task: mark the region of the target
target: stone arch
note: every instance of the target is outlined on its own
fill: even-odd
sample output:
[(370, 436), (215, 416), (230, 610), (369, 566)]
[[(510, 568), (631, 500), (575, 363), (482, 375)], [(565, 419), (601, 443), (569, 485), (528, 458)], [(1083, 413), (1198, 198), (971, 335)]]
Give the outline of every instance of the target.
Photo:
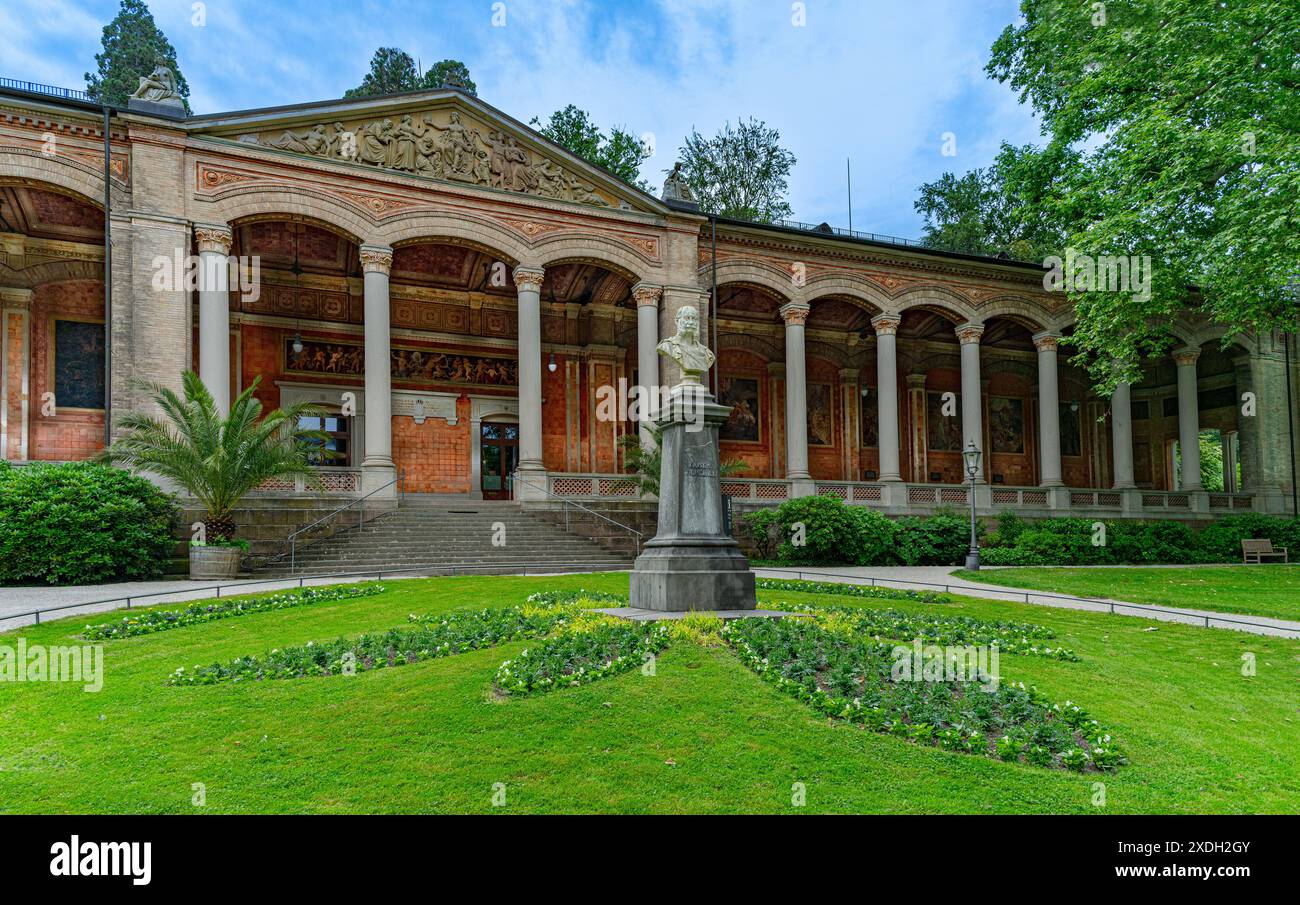
[(104, 267), (102, 261), (76, 260), (78, 261), (55, 261), (31, 266), (20, 272), (28, 288), (33, 288), (50, 283), (84, 280), (102, 282), (104, 278)]
[(720, 332), (718, 338), (719, 351), (730, 350), (737, 350), (749, 352), (771, 363), (784, 363), (785, 358), (783, 350), (776, 344), (756, 335), (744, 333)]
[[(792, 280), (792, 275), (766, 263), (739, 259), (720, 260), (717, 269), (717, 283), (720, 287), (725, 284), (734, 283), (747, 283), (761, 288), (775, 295), (782, 304), (803, 299), (803, 293), (795, 289)], [(706, 288), (711, 287), (713, 279), (711, 263), (707, 262), (698, 271), (700, 285)]]
[(911, 308), (918, 308), (936, 313), (956, 324), (971, 322), (980, 323), (983, 318), (978, 315), (968, 301), (955, 292), (941, 287), (920, 287), (905, 291), (893, 300), (893, 310), (900, 314)]
[(806, 358), (819, 358), (833, 363), (841, 368), (850, 367), (852, 363), (850, 355), (843, 349), (828, 343), (812, 340), (805, 340)]
[(329, 197), (295, 186), (238, 186), (220, 194), (209, 204), (193, 211), (196, 222), (224, 223), (233, 225), (238, 221), (255, 219), (303, 219), (313, 221), (356, 244), (384, 244), (375, 239), (376, 228), (373, 223), (352, 208)]
[(858, 304), (871, 315), (887, 312), (893, 313), (893, 304), (889, 299), (876, 285), (865, 279), (851, 274), (823, 274), (808, 281), (803, 290), (802, 297), (810, 305), (825, 297), (832, 296), (842, 297)]
[(396, 246), (422, 241), (472, 246), (488, 253), (502, 257), (512, 267), (527, 263), (536, 264), (536, 254), (517, 235), (488, 218), (464, 212), (452, 214), (426, 211), (415, 211), (389, 218), (373, 232), (372, 244)]
[(1018, 296), (998, 296), (980, 305), (978, 309), (980, 318), (985, 322), (994, 318), (1002, 318), (1016, 323), (1033, 333), (1045, 332), (1054, 328), (1053, 320), (1048, 312), (1041, 306), (1026, 298)]
[(560, 233), (543, 238), (535, 244), (534, 251), (540, 265), (546, 267), (570, 261), (580, 261), (601, 266), (628, 279), (633, 283), (651, 280), (651, 273), (655, 268), (648, 259), (620, 241), (589, 233), (577, 234)]
[[(74, 196), (103, 211), (104, 182), (102, 173), (90, 164), (61, 155), (45, 155), (31, 148), (11, 146), (0, 146), (0, 183), (13, 184), (33, 184), (37, 187), (45, 187)], [(127, 207), (130, 203), (129, 191), (120, 180), (110, 179), (111, 204), (115, 207)]]

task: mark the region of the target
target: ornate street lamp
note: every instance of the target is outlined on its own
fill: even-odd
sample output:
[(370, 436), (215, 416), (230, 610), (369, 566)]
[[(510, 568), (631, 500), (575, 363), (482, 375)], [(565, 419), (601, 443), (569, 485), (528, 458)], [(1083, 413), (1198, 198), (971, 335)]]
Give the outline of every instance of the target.
[(971, 507), (970, 528), (970, 546), (966, 561), (966, 569), (971, 570), (978, 570), (980, 566), (977, 532), (975, 491), (976, 479), (980, 469), (981, 451), (972, 440), (963, 453), (967, 473), (969, 478), (970, 488), (969, 494)]

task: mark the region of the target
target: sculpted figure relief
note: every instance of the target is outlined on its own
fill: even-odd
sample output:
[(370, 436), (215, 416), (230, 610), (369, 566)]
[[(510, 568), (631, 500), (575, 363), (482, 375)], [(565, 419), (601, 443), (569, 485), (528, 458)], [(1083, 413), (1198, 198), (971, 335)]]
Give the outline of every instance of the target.
[(699, 313), (694, 307), (686, 306), (679, 309), (676, 316), (677, 333), (659, 344), (657, 348), (658, 353), (676, 363), (682, 371), (682, 379), (679, 385), (701, 385), (701, 375), (711, 368), (715, 359), (714, 353), (699, 341)]
[(353, 161), (434, 178), (449, 179), (561, 200), (609, 207), (593, 183), (585, 181), (552, 160), (536, 156), (503, 130), (489, 130), (486, 134), (462, 121), (459, 111), (451, 111), (445, 125), (435, 121), (432, 114), (405, 114), (396, 122), (390, 118), (375, 120), (347, 129), (342, 123), (318, 124), (301, 131), (285, 131), (276, 137), (259, 139), (268, 146), (306, 155)]
[(136, 91), (131, 96), (132, 98), (157, 103), (179, 105), (184, 105), (184, 100), (178, 92), (175, 77), (170, 69), (158, 64), (150, 75), (140, 77)]

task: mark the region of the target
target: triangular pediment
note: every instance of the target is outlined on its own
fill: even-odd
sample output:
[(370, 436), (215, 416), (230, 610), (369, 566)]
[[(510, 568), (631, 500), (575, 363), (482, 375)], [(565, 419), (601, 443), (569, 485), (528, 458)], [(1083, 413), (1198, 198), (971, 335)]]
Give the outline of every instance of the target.
[(660, 213), (663, 203), (550, 142), (536, 132), (472, 96), (452, 89), (370, 98), (361, 98), (199, 117), (189, 120), (191, 134), (213, 136), (275, 151), (379, 168), (399, 173), (531, 195), (551, 200)]

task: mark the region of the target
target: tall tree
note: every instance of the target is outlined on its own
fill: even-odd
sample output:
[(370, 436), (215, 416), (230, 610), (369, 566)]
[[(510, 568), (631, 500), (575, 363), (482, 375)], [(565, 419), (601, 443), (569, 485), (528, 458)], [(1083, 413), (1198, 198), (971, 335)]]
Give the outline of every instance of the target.
[(1172, 342), (1166, 327), (1189, 303), (1231, 331), (1297, 329), (1297, 305), (1289, 288), (1300, 271), (1300, 73), (1294, 52), (1300, 45), (1300, 18), (1293, 0), (1254, 0), (1248, 3), (1209, 3), (1202, 0), (1110, 0), (1104, 3), (1021, 0), (1021, 20), (1004, 31), (994, 44), (987, 73), (1018, 90), (1037, 112), (1059, 168), (1052, 178), (1059, 191), (1035, 201), (1033, 206), (1066, 225), (1065, 245), (1080, 255), (1150, 256), (1154, 271), (1149, 292), (1069, 291), (1079, 317), (1073, 340), (1103, 390), (1135, 376), (1143, 348), (1165, 348)]
[(640, 176), (640, 165), (652, 155), (649, 145), (638, 137), (620, 127), (612, 127), (607, 135), (592, 121), (589, 113), (571, 104), (563, 109), (556, 111), (544, 122), (535, 117), (530, 122), (545, 137), (580, 157), (609, 171), (626, 182), (647, 191), (651, 188)]
[(416, 90), (421, 87), (419, 74), (413, 57), (397, 47), (379, 47), (371, 58), (369, 70), (358, 87), (345, 91), (344, 98), (389, 94)]
[(779, 132), (760, 120), (740, 120), (734, 128), (729, 122), (712, 138), (705, 138), (694, 129), (680, 150), (683, 174), (704, 211), (724, 217), (761, 222), (768, 222), (789, 217), (791, 209), (786, 199), (788, 176), (797, 159), (791, 152), (781, 147)]
[(88, 94), (97, 101), (116, 106), (126, 106), (128, 98), (136, 91), (140, 77), (149, 75), (159, 64), (168, 67), (175, 74), (178, 92), (185, 100), (185, 111), (190, 112), (188, 101), (189, 87), (177, 63), (175, 49), (157, 26), (144, 0), (122, 0), (118, 13), (102, 32), (102, 53), (95, 56), (98, 71), (84, 74)]
[(422, 74), (414, 58), (399, 47), (381, 47), (376, 50), (370, 62), (370, 69), (358, 87), (346, 91), (344, 96), (350, 98), (447, 87), (456, 87), (476, 95), (476, 87), (465, 64), (459, 61), (450, 59), (441, 61)]
[(1063, 246), (1064, 229), (1058, 218), (1043, 210), (1043, 200), (1056, 190), (1052, 178), (1059, 166), (1046, 153), (1030, 146), (1018, 148), (1005, 143), (991, 167), (972, 170), (961, 177), (945, 172), (938, 180), (921, 185), (914, 208), (925, 217), (925, 242), (929, 246), (974, 254), (993, 255), (1005, 254), (1020, 261), (1040, 259)]
[(423, 87), (430, 88), (440, 88), (447, 87), (458, 88), (474, 95), (478, 94), (476, 84), (472, 81), (468, 68), (462, 61), (447, 59), (434, 64), (424, 75)]

